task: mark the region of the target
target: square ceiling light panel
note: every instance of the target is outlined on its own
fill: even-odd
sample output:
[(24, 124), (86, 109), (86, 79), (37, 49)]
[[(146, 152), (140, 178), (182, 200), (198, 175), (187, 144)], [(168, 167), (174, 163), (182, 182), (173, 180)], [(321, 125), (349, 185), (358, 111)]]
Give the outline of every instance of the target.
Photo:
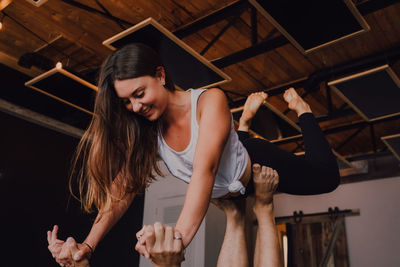
[(328, 85), (362, 117), (367, 121), (372, 121), (400, 114), (400, 82), (399, 78), (387, 64), (379, 67), (365, 71), (339, 79), (329, 82)]
[(249, 0), (250, 3), (295, 46), (299, 50), (305, 54), (322, 47), (343, 39), (368, 31), (370, 28), (351, 0), (331, 0), (327, 1), (313, 0), (298, 1), (288, 0), (273, 1), (265, 0)]
[[(54, 124), (50, 121), (57, 121), (63, 124), (67, 124), (75, 128), (82, 129), (86, 129), (90, 122), (92, 116), (89, 114), (80, 110), (65, 104), (61, 103), (57, 100), (37, 91), (25, 86), (25, 82), (31, 80), (32, 77), (8, 66), (0, 64), (0, 73), (7, 79), (3, 79), (0, 100), (4, 104), (0, 104), (0, 109), (7, 111), (8, 110), (10, 114), (18, 116), (28, 120), (33, 119), (30, 121), (39, 121), (43, 118), (44, 125)], [(36, 115), (29, 116), (33, 114), (39, 114), (38, 120), (35, 119)], [(58, 123), (55, 123), (56, 128), (58, 128)], [(27, 116), (23, 116), (26, 112)]]
[(93, 109), (94, 97), (97, 91), (97, 87), (62, 68), (61, 63), (57, 63), (56, 67), (44, 73), (25, 83), (25, 85), (50, 97), (91, 115), (93, 114)]
[(103, 42), (104, 45), (113, 50), (114, 50), (130, 43), (143, 43), (153, 48), (160, 56), (163, 63), (172, 79), (176, 85), (185, 90), (191, 88), (205, 88), (214, 86), (231, 81), (230, 77), (182, 41), (152, 18), (149, 18), (112, 37)]
[(389, 149), (400, 162), (400, 134), (396, 134), (396, 135), (387, 136), (385, 137), (381, 137), (382, 140), (386, 145)]

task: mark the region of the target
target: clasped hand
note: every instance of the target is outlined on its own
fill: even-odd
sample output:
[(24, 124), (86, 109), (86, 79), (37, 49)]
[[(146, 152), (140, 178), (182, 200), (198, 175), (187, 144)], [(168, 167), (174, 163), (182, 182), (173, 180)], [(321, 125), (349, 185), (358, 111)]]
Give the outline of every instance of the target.
[(135, 248), (140, 254), (148, 259), (156, 266), (180, 266), (180, 264), (184, 259), (184, 248), (181, 234), (177, 230), (170, 226), (165, 226), (158, 222), (153, 225), (145, 225), (136, 235), (138, 240)]
[[(52, 231), (47, 231), (48, 248), (56, 262), (60, 264), (60, 266), (64, 266), (66, 267), (70, 266), (74, 266), (74, 262), (79, 262), (85, 259), (89, 259), (91, 256), (91, 252), (88, 246), (83, 244), (75, 243), (75, 240), (69, 238), (70, 240), (64, 241), (57, 238), (58, 227), (59, 226), (55, 225)], [(72, 244), (74, 244), (74, 248), (70, 248)]]

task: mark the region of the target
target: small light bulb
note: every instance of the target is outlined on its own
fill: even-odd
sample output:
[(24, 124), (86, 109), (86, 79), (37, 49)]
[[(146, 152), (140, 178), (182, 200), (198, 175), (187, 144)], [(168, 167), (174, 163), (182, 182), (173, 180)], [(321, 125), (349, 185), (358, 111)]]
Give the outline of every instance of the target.
[(59, 61), (56, 65), (57, 70), (58, 69), (61, 69), (62, 67), (62, 63), (60, 62)]
[(4, 23), (0, 22), (0, 31), (3, 27), (3, 24)]

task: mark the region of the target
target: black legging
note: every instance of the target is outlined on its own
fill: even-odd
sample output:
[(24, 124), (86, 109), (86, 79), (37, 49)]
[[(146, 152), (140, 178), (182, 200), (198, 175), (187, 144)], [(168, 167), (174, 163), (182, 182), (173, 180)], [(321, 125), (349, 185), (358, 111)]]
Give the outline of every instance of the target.
[[(305, 158), (300, 157), (286, 151), (280, 149), (275, 145), (265, 140), (256, 138), (249, 138), (249, 132), (238, 131), (238, 135), (240, 140), (248, 151), (252, 164), (257, 163), (263, 166), (267, 166), (276, 170), (279, 175), (279, 180), (278, 191), (291, 194), (302, 195), (308, 195), (325, 193), (330, 192), (337, 188), (340, 182), (340, 178), (339, 171), (336, 159), (332, 152), (330, 147), (312, 113), (304, 113), (299, 117), (299, 121), (303, 136), (305, 151)], [(252, 178), (246, 189), (246, 195), (254, 193), (254, 186)]]

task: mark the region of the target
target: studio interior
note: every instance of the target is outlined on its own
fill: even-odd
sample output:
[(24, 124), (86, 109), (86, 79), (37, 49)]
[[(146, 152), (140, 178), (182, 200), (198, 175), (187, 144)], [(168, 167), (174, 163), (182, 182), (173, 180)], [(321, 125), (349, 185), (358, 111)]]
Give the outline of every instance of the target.
[[(400, 267), (400, 212), (400, 0), (384, 0), (271, 1), (263, 0), (0, 0), (0, 119), (1, 125), (0, 152), (0, 239), (2, 244), (0, 266), (129, 267), (173, 266), (198, 267), (284, 266), (289, 267)], [(232, 226), (227, 209), (233, 206), (242, 208), (241, 225)], [(271, 208), (266, 226), (258, 209), (263, 203)], [(149, 73), (139, 69), (153, 60), (153, 53), (160, 58)], [(176, 250), (172, 252), (158, 244), (167, 244), (168, 237)], [(310, 116), (314, 129), (304, 126)], [(258, 158), (268, 158), (271, 164), (258, 162)], [(146, 51), (133, 58), (134, 49)], [(240, 226), (241, 236), (234, 236), (236, 229)], [(271, 198), (262, 198), (266, 189)], [(305, 111), (295, 106), (294, 98)], [(240, 139), (244, 130), (248, 139)], [(274, 186), (265, 189), (267, 182)]]

